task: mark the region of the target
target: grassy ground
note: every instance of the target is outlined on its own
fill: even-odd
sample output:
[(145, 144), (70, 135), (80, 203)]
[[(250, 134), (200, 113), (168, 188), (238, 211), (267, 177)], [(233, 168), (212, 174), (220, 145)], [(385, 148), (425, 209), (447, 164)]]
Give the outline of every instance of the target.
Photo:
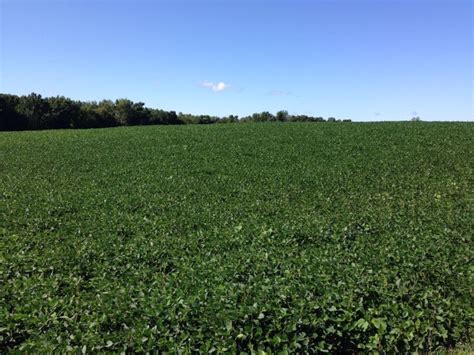
[(243, 351), (406, 351), (446, 349), (471, 341), (473, 316), (473, 208), (474, 124), (387, 123), (381, 124), (248, 124), (201, 126), (166, 126), (0, 133), (0, 350), (96, 350)]

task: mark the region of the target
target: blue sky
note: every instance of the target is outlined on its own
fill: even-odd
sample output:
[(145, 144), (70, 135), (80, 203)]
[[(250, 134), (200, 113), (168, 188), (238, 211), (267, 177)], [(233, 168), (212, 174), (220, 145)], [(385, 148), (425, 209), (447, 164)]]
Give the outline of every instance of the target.
[(26, 94), (34, 91), (45, 96), (60, 95), (83, 100), (115, 99), (124, 97), (145, 102), (147, 106), (198, 114), (228, 115), (285, 109), (293, 113), (350, 118), (354, 120), (404, 120), (416, 115), (427, 120), (474, 120), (473, 75), (473, 3), (469, 0), (339, 0), (311, 1), (293, 0), (283, 1), (245, 0), (131, 1), (92, 0), (50, 1), (0, 0), (1, 22), (0, 91), (4, 93)]

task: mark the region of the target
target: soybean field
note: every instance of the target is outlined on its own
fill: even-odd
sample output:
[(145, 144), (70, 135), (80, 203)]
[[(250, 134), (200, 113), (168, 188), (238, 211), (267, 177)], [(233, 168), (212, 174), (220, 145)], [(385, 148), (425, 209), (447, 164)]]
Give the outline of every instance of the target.
[(474, 313), (473, 173), (474, 161), (474, 123), (282, 123), (124, 127), (84, 130), (0, 132), (0, 350), (37, 352), (158, 351), (177, 353), (278, 353), (443, 351), (472, 345)]

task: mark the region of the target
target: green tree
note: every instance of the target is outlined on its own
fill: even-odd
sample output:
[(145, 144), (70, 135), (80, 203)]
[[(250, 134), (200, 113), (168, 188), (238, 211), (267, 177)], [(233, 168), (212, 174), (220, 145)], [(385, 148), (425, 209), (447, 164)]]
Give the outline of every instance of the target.
[(17, 110), (17, 106), (19, 102), (19, 97), (14, 95), (0, 94), (0, 130), (21, 130), (26, 129), (27, 125), (27, 120), (25, 116), (20, 114)]
[(284, 122), (288, 121), (289, 116), (288, 111), (284, 110), (280, 110), (282, 111), (278, 111), (276, 115), (276, 120), (280, 122)]
[(108, 127), (117, 126), (118, 122), (115, 116), (115, 106), (112, 100), (103, 100), (98, 103), (94, 110), (97, 115), (95, 119), (98, 127)]
[(31, 130), (47, 128), (45, 123), (46, 119), (46, 115), (49, 110), (49, 106), (47, 101), (43, 99), (41, 95), (35, 93), (31, 93), (30, 95), (20, 97), (17, 107), (17, 112), (25, 117), (27, 121), (27, 129), (31, 129)]
[(76, 102), (70, 99), (63, 96), (59, 96), (55, 97), (51, 97), (46, 99), (48, 106), (48, 112), (45, 114), (43, 122), (45, 126), (44, 128), (67, 128), (71, 127), (73, 117), (77, 117), (80, 113), (80, 105)]

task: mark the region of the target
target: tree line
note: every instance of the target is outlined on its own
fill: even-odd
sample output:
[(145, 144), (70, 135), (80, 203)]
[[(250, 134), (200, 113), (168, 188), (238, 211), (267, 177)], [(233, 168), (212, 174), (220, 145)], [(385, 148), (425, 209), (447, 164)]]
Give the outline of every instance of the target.
[(30, 130), (70, 128), (93, 128), (140, 125), (159, 125), (200, 124), (262, 122), (343, 122), (351, 121), (346, 119), (342, 120), (331, 117), (327, 119), (305, 115), (291, 115), (286, 111), (279, 111), (274, 115), (267, 111), (240, 118), (234, 114), (224, 117), (180, 113), (145, 107), (144, 102), (134, 102), (128, 99), (106, 100), (85, 102), (71, 99), (63, 96), (49, 97), (43, 97), (39, 94), (32, 93), (28, 95), (19, 96), (8, 94), (0, 94), (0, 131), (17, 130)]

